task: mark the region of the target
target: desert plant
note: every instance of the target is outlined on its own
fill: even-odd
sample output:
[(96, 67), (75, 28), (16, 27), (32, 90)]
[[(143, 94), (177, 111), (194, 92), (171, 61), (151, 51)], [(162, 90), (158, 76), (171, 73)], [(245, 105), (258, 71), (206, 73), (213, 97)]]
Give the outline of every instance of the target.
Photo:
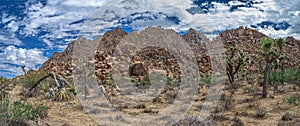
[(273, 83), (276, 89), (279, 84), (283, 86), (284, 81), (285, 82), (289, 82), (296, 83), (299, 87), (300, 85), (300, 74), (297, 70), (293, 69), (284, 69), (286, 70), (281, 71), (283, 70), (279, 70), (271, 71), (270, 74), (269, 79), (272, 85)]
[(5, 83), (9, 81), (4, 77), (0, 76), (0, 86)]
[[(138, 87), (149, 86), (151, 85), (150, 78), (149, 74), (145, 74), (142, 78), (141, 80), (141, 78), (135, 79), (133, 81), (134, 86)], [(168, 77), (167, 78), (167, 84), (169, 84), (173, 81), (172, 78)]]
[(46, 83), (41, 85), (41, 89), (46, 93), (47, 92), (49, 92), (50, 86), (50, 85)]
[(173, 79), (171, 77), (167, 76), (167, 84), (171, 84), (173, 81)]
[(66, 101), (72, 99), (74, 99), (74, 97), (77, 93), (74, 85), (69, 85), (71, 86), (67, 86), (63, 88), (58, 89), (55, 93), (53, 98), (52, 99), (52, 100), (57, 101)]
[(1, 94), (2, 96), (0, 98), (1, 98), (0, 101), (0, 125), (9, 125), (9, 122), (8, 121), (10, 117), (9, 109), (9, 105), (10, 99), (9, 99), (7, 94)]
[(116, 87), (116, 84), (112, 81), (114, 80), (108, 80), (107, 83), (107, 85), (112, 87)]
[(26, 66), (24, 65), (21, 66), (23, 72), (24, 72), (25, 75), (27, 73), (25, 69)]
[(261, 118), (266, 117), (264, 116), (268, 113), (267, 112), (266, 108), (262, 107), (260, 107), (258, 106), (255, 111), (255, 117), (257, 118)]
[[(72, 84), (67, 80), (63, 77), (59, 75), (57, 75), (53, 72), (51, 72), (43, 76), (39, 78), (41, 79), (39, 79), (35, 82), (34, 83), (29, 90), (30, 92), (34, 90), (36, 87), (42, 83), (42, 87), (41, 85), (43, 91), (45, 91), (48, 97), (48, 98), (52, 98), (52, 100), (60, 101), (64, 101), (69, 99), (73, 99), (76, 94), (77, 94), (75, 88), (74, 84)], [(49, 83), (47, 79), (50, 79), (55, 82), (55, 85), (50, 85)], [(48, 83), (43, 83), (44, 82), (48, 82)], [(51, 77), (53, 78), (50, 78)]]
[(29, 70), (31, 71), (28, 71), (25, 78), (23, 78), (22, 83), (23, 81), (23, 86), (27, 88), (30, 88), (34, 86), (34, 85), (39, 79), (40, 78), (46, 75), (46, 72), (37, 72), (33, 70)]
[(249, 58), (247, 57), (246, 56), (244, 52), (237, 49), (235, 46), (231, 46), (228, 50), (225, 50), (226, 58), (226, 63), (227, 75), (230, 82), (231, 83), (233, 83), (235, 80), (235, 75), (246, 66), (249, 62)]
[(26, 101), (19, 100), (21, 101), (15, 101), (12, 106), (11, 110), (13, 117), (17, 118), (32, 119), (37, 118), (42, 116), (39, 115), (48, 109), (48, 107), (43, 105), (39, 105), (36, 107), (35, 107), (29, 103), (25, 100)]
[(285, 82), (293, 82), (299, 85), (297, 86), (300, 86), (300, 72), (294, 69), (288, 69), (284, 71)]
[(0, 103), (0, 121), (1, 119), (0, 125), (11, 125), (14, 123), (18, 122), (18, 120), (26, 120), (31, 119), (42, 118), (46, 116), (47, 114), (47, 110), (50, 108), (41, 104), (39, 105), (33, 105), (29, 103), (25, 100), (18, 100), (12, 103), (10, 97), (6, 94), (5, 96), (1, 98)]
[(202, 81), (207, 84), (210, 85), (212, 77), (211, 75), (209, 76), (207, 76), (203, 78), (201, 78), (201, 82)]
[(248, 93), (253, 92), (254, 88), (253, 89), (253, 85), (248, 85), (243, 88), (244, 92)]
[(278, 59), (282, 52), (283, 47), (284, 43), (284, 40), (281, 38), (276, 40), (276, 44), (277, 50), (273, 50), (274, 42), (274, 40), (270, 38), (266, 37), (262, 37), (264, 38), (261, 38), (262, 50), (266, 64), (264, 72), (263, 84), (262, 97), (262, 98), (266, 98), (268, 94), (269, 77), (270, 75), (270, 67), (271, 63), (272, 63), (277, 59)]
[(300, 96), (294, 95), (292, 95), (284, 99), (284, 101), (290, 104), (291, 106), (292, 104), (296, 106), (299, 105), (300, 101)]

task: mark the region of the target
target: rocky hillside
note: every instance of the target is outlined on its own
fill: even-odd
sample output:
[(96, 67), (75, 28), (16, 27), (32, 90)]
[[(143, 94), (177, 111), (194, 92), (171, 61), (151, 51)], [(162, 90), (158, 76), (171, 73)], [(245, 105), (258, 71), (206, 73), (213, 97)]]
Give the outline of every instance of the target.
[[(267, 36), (255, 30), (247, 28), (241, 27), (238, 28), (234, 30), (229, 30), (222, 33), (220, 35), (225, 44), (225, 48), (229, 49), (232, 46), (236, 47), (238, 50), (242, 50), (249, 58), (250, 59), (250, 63), (248, 67), (244, 67), (247, 71), (251, 71), (258, 72), (260, 68), (259, 69), (260, 63), (264, 65), (264, 60), (260, 58), (262, 56), (261, 49), (261, 44), (260, 39), (263, 37), (267, 37)], [(299, 44), (300, 41), (295, 40), (293, 37), (287, 37), (285, 40), (285, 44), (283, 50), (283, 54), (287, 56), (287, 61), (284, 67), (295, 68), (299, 66), (300, 51)]]
[[(258, 64), (265, 63), (261, 59), (261, 47), (260, 38), (267, 36), (257, 31), (252, 29), (241, 27), (234, 30), (229, 30), (222, 33), (215, 39), (211, 41), (201, 33), (191, 29), (186, 34), (181, 36), (173, 30), (164, 29), (160, 27), (150, 27), (139, 33), (133, 32), (129, 34), (118, 28), (106, 33), (95, 40), (88, 40), (82, 37), (70, 44), (63, 53), (56, 53), (43, 64), (39, 71), (53, 71), (58, 74), (73, 78), (76, 85), (80, 84), (78, 90), (78, 99), (71, 101), (60, 102), (44, 99), (49, 96), (45, 92), (40, 91), (41, 95), (37, 95), (33, 97), (28, 97), (28, 101), (35, 103), (42, 103), (51, 107), (46, 118), (29, 121), (33, 124), (44, 125), (98, 125), (96, 120), (100, 119), (99, 124), (106, 123), (101, 119), (109, 119), (108, 125), (112, 116), (108, 109), (110, 105), (120, 111), (130, 115), (155, 114), (166, 108), (172, 104), (182, 100), (178, 94), (181, 85), (186, 73), (189, 75), (194, 73), (186, 70), (180, 63), (186, 63), (184, 59), (189, 57), (194, 63), (192, 68), (198, 67), (201, 76), (204, 77), (212, 73), (212, 69), (216, 70), (225, 71), (218, 60), (213, 66), (210, 62), (219, 57), (210, 54), (218, 54), (224, 51), (220, 43), (224, 43), (224, 47), (228, 50), (232, 46), (236, 47), (239, 51), (243, 51), (250, 60), (250, 65), (244, 68), (244, 71), (255, 73), (260, 69)], [(210, 80), (209, 76), (195, 88), (198, 92), (191, 107), (180, 119), (177, 125), (233, 125), (237, 126), (250, 125), (296, 125), (300, 122), (299, 107), (299, 100), (295, 98), (300, 98), (299, 89), (299, 75), (293, 75), (297, 81), (285, 82), (280, 87), (271, 85), (269, 93), (267, 98), (260, 98), (262, 89), (260, 85), (261, 78), (254, 75), (250, 75), (239, 79), (232, 85), (224, 83), (224, 87), (220, 93), (220, 100), (217, 104), (210, 100), (210, 92), (213, 87), (220, 88), (220, 85), (215, 86)], [(287, 61), (283, 67), (293, 68), (299, 71), (300, 47), (300, 42), (292, 37), (286, 37), (283, 52), (287, 57)], [(20, 99), (27, 96), (18, 81), (0, 87), (5, 90), (16, 99)], [(202, 114), (202, 108), (210, 107), (214, 104), (216, 106), (210, 114), (208, 120), (200, 121), (196, 118)], [(162, 89), (156, 88), (148, 93), (149, 86), (163, 83), (160, 79), (165, 79), (166, 85), (163, 85)], [(120, 77), (124, 77), (125, 81), (120, 80), (121, 84), (116, 83), (115, 71), (120, 71)], [(102, 90), (107, 100), (94, 100), (103, 93), (92, 92)], [(120, 124), (127, 123), (135, 118), (128, 118), (124, 119), (123, 116), (117, 116), (121, 118)], [(173, 54), (174, 50), (178, 52), (184, 56), (179, 58)], [(161, 120), (157, 120), (156, 124), (165, 124)], [(191, 94), (188, 89), (181, 94)], [(150, 77), (151, 73), (155, 73), (159, 75)], [(157, 41), (164, 42), (157, 45)], [(158, 81), (151, 81), (158, 77)], [(127, 48), (118, 48), (123, 45)], [(184, 95), (184, 99), (190, 100)], [(153, 91), (155, 95), (149, 94)], [(132, 88), (132, 84), (137, 87)], [(120, 56), (117, 54), (126, 54)], [(183, 42), (188, 44), (181, 44)], [(106, 103), (108, 99), (109, 104)]]
[[(88, 40), (81, 37), (77, 40), (69, 44), (65, 51), (61, 53), (54, 53), (42, 66), (39, 70), (42, 71), (53, 71), (59, 74), (64, 75), (71, 75), (73, 69), (71, 65), (76, 66), (76, 63), (72, 63), (72, 57), (74, 45), (76, 45), (77, 53), (76, 55), (80, 55), (82, 58), (86, 55), (90, 55), (85, 60), (89, 61), (90, 65), (95, 65), (95, 73), (99, 80), (104, 80), (104, 78), (109, 78), (108, 76), (110, 72), (107, 68), (110, 68), (107, 61), (102, 59), (111, 56), (114, 50), (121, 40), (128, 35), (126, 32), (118, 28), (114, 30), (109, 32), (108, 32), (102, 36), (100, 36), (95, 40)], [(219, 37), (224, 43), (227, 49), (231, 46), (235, 46), (239, 49), (245, 52), (246, 56), (250, 57), (250, 65), (244, 69), (246, 70), (255, 71), (259, 71), (258, 65), (264, 61), (260, 59), (261, 54), (261, 47), (260, 38), (267, 36), (255, 30), (242, 27), (240, 27), (234, 30), (228, 30), (221, 33)], [(210, 64), (211, 60), (206, 48), (206, 46), (210, 41), (205, 35), (192, 29), (190, 29), (187, 33), (181, 36), (190, 46), (192, 50), (195, 55), (194, 57), (197, 61), (199, 66), (200, 74), (204, 76), (211, 73), (211, 66)], [(283, 53), (288, 57), (285, 67), (289, 67), (296, 68), (299, 66), (300, 53), (300, 41), (295, 39), (292, 37), (287, 37), (285, 40), (284, 52)], [(152, 49), (152, 52), (156, 54), (155, 49)], [(77, 72), (81, 72), (84, 70), (78, 70)], [(99, 45), (100, 42), (103, 45)]]
[[(60, 53), (56, 52), (45, 62), (42, 65), (39, 69), (39, 71), (45, 71), (50, 72), (48, 71), (53, 71), (58, 74), (67, 76), (72, 74), (73, 70), (76, 65), (75, 63), (74, 65), (74, 60), (81, 58), (89, 61), (94, 59), (94, 55), (95, 51), (94, 51), (98, 45), (100, 40), (102, 39), (102, 36), (100, 36), (95, 40), (93, 41), (85, 39), (86, 38), (80, 37), (79, 36), (78, 40), (71, 42), (65, 50), (64, 52)], [(93, 54), (92, 56), (90, 55)]]

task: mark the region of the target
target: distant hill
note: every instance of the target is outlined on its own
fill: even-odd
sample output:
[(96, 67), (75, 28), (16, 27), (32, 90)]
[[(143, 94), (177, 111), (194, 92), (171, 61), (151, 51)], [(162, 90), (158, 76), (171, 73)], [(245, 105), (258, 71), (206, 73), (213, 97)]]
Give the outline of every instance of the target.
[[(122, 39), (129, 35), (121, 29), (117, 28), (117, 29), (107, 32), (103, 36), (99, 36), (96, 40), (88, 40), (82, 37), (77, 40), (70, 43), (63, 53), (54, 53), (42, 66), (38, 71), (53, 71), (59, 74), (64, 75), (71, 75), (73, 71), (73, 67), (79, 64), (72, 63), (72, 56), (75, 47), (76, 49), (76, 53), (80, 53), (83, 59), (87, 60), (90, 65), (96, 65), (95, 71), (98, 78), (105, 78), (102, 73), (106, 74), (110, 72), (101, 68), (110, 69), (110, 67), (102, 64), (102, 67), (100, 62), (99, 57), (105, 58), (109, 55), (112, 56), (113, 51)], [(267, 36), (255, 30), (248, 28), (240, 27), (234, 30), (229, 30), (225, 31), (218, 36), (225, 44), (225, 48), (235, 45), (238, 49), (243, 50), (250, 59), (251, 63), (249, 67), (245, 67), (245, 70), (254, 71), (258, 71), (258, 64), (261, 54), (261, 47), (260, 38)], [(181, 36), (179, 34), (178, 36), (182, 37), (190, 46), (195, 55), (194, 57), (197, 61), (199, 65), (200, 72), (202, 76), (211, 72), (210, 58), (208, 54), (206, 45), (210, 42), (214, 43), (214, 40), (210, 41), (205, 35), (191, 28), (187, 33)], [(300, 52), (300, 41), (290, 36), (285, 39), (284, 53), (288, 58), (287, 63), (285, 67), (296, 68), (299, 66)], [(103, 50), (105, 52), (101, 55), (99, 50)], [(77, 72), (82, 72), (83, 68), (82, 70), (77, 69)], [(175, 32), (170, 30), (166, 30), (166, 32)], [(88, 58), (84, 58), (85, 54)]]

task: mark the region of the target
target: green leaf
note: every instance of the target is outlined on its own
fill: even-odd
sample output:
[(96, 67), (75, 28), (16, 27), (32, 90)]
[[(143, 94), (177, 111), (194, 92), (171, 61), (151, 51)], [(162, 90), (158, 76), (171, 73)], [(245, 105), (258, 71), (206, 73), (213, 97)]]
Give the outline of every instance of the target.
[(280, 38), (276, 40), (276, 43), (279, 49), (282, 50), (282, 49), (284, 45), (284, 39)]
[(261, 37), (262, 50), (265, 54), (270, 52), (271, 51), (273, 46), (274, 46), (274, 42), (273, 39), (267, 37), (263, 37), (262, 39)]

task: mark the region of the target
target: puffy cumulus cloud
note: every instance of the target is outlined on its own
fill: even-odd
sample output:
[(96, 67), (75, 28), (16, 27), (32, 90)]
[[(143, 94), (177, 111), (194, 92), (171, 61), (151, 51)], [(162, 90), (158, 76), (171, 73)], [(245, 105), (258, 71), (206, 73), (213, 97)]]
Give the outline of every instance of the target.
[(4, 72), (17, 75), (22, 74), (19, 70), (22, 70), (18, 67), (22, 65), (24, 65), (28, 67), (26, 68), (33, 69), (37, 69), (37, 66), (42, 64), (43, 62), (47, 60), (48, 59), (44, 56), (42, 51), (37, 49), (29, 49), (17, 48), (14, 46), (6, 46), (8, 47), (4, 48), (2, 53), (0, 53), (0, 61), (1, 59), (0, 68), (0, 72)]

